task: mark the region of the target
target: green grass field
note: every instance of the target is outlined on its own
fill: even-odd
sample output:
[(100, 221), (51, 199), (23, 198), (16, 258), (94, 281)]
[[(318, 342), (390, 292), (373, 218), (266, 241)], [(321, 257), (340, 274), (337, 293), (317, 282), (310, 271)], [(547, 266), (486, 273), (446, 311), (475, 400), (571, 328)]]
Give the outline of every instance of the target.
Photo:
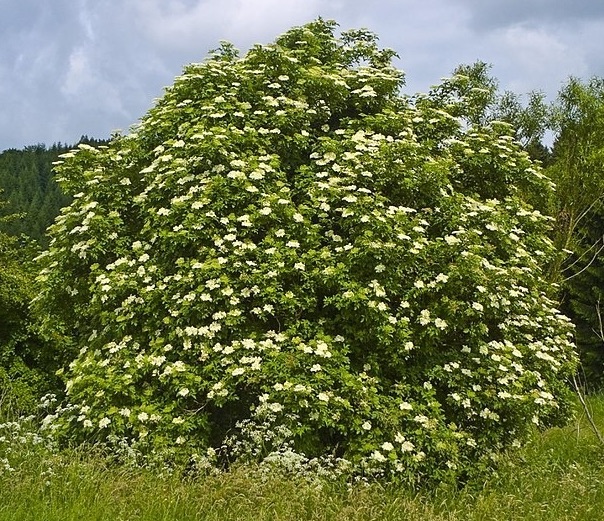
[[(301, 479), (263, 476), (253, 470), (241, 468), (219, 475), (185, 480), (176, 475), (162, 475), (155, 471), (111, 465), (99, 456), (80, 450), (56, 454), (28, 442), (26, 436), (15, 436), (11, 443), (0, 444), (0, 521), (61, 521), (118, 520), (165, 521), (212, 520), (220, 521), (243, 520), (259, 521), (270, 520), (486, 520), (490, 521), (535, 520), (604, 520), (604, 448), (590, 428), (584, 414), (578, 410), (576, 419), (566, 427), (535, 434), (533, 441), (519, 453), (505, 458), (498, 472), (470, 483), (459, 491), (446, 486), (433, 491), (417, 493), (395, 486), (332, 483), (312, 484)], [(604, 396), (589, 400), (596, 423), (604, 429)]]

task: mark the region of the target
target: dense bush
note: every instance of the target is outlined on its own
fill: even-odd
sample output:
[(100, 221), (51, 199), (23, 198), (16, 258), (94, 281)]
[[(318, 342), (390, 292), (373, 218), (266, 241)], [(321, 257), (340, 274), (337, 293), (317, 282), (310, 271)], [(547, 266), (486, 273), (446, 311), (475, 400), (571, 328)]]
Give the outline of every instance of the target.
[(39, 397), (48, 392), (57, 392), (61, 383), (54, 373), (57, 369), (47, 345), (39, 333), (37, 319), (30, 313), (29, 306), (30, 301), (34, 296), (34, 280), (36, 276), (36, 269), (32, 262), (36, 249), (28, 240), (15, 238), (0, 232), (0, 401), (1, 415), (9, 410), (13, 412), (32, 412), (36, 410)]
[(500, 449), (522, 441), (531, 425), (564, 420), (569, 402), (564, 380), (574, 367), (572, 327), (552, 302), (542, 271), (552, 252), (547, 218), (525, 202), (549, 194), (550, 185), (513, 140), (510, 126), (496, 122), (484, 127), (465, 122), (458, 110), (468, 105), (452, 78), (429, 94), (410, 98), (399, 95), (403, 75), (391, 66), (392, 51), (378, 49), (374, 35), (357, 30), (334, 36), (334, 24), (319, 21), (289, 31), (270, 46), (256, 46), (242, 59), (226, 45), (204, 63), (190, 65), (129, 135), (116, 138), (106, 147), (81, 146), (57, 165), (63, 187), (75, 197), (52, 228), (50, 249), (44, 256), (38, 307), (47, 312), (46, 325), (73, 339), (76, 350), (66, 345), (68, 404), (50, 422), (70, 440), (94, 440), (176, 458), (216, 458), (218, 462), (263, 458), (336, 457), (349, 463), (354, 472), (443, 479), (465, 472)]

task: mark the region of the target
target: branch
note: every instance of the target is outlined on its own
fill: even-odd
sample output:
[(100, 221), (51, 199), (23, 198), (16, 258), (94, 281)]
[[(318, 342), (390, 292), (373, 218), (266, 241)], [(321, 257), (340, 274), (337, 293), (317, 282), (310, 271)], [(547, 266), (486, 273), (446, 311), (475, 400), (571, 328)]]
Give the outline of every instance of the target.
[(575, 273), (564, 279), (563, 278), (563, 282), (566, 282), (587, 270), (593, 263), (601, 251), (604, 250), (604, 242), (602, 245), (594, 255), (590, 261), (586, 266), (576, 273)]
[(577, 218), (574, 224), (578, 224), (586, 215), (590, 213), (594, 206), (603, 199), (604, 195), (600, 195), (590, 204), (588, 208), (583, 211)]
[[(573, 382), (576, 392), (593, 431), (601, 444), (604, 445), (604, 440), (594, 421), (593, 416), (586, 403), (585, 398), (579, 386), (575, 375), (573, 375)], [(598, 318), (599, 328), (599, 332), (594, 331), (604, 343), (604, 325), (600, 305), (600, 299), (597, 300), (596, 307), (596, 313)]]
[(575, 375), (573, 375), (573, 383), (578, 396), (584, 411), (587, 417), (593, 431), (601, 444), (604, 445), (604, 440), (594, 421), (593, 416), (590, 411), (576, 379)]
[[(599, 240), (594, 243), (586, 250), (576, 259), (570, 264), (563, 268), (562, 271), (566, 271), (570, 269), (582, 260), (591, 250), (597, 246), (600, 241), (601, 240)], [(604, 236), (602, 238), (604, 241)]]

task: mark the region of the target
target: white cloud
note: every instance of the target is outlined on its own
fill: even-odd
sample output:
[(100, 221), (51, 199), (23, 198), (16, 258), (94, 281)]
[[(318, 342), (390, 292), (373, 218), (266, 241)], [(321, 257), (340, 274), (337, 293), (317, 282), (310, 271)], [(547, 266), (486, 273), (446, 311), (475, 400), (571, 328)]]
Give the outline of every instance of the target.
[(65, 78), (61, 86), (61, 92), (66, 95), (73, 96), (83, 93), (81, 92), (92, 83), (92, 72), (87, 54), (83, 48), (79, 47), (74, 50), (69, 57), (69, 63)]
[(232, 40), (235, 44), (248, 46), (257, 41), (261, 42), (266, 39), (268, 34), (272, 35), (293, 25), (304, 23), (312, 19), (321, 3), (319, 0), (257, 0), (253, 1), (235, 0), (185, 2), (177, 0), (132, 0), (127, 6), (142, 36), (147, 39), (160, 50), (171, 52), (196, 50), (201, 54), (212, 48), (216, 47), (220, 40)]
[(292, 26), (309, 22), (317, 16), (317, 12), (321, 11), (321, 5), (330, 3), (317, 0), (260, 0), (253, 2), (242, 0), (231, 0), (225, 4), (230, 5), (231, 10), (228, 27), (231, 37), (240, 34), (245, 34), (247, 39), (253, 38), (261, 43), (263, 38), (268, 34), (274, 33), (276, 27), (279, 33)]

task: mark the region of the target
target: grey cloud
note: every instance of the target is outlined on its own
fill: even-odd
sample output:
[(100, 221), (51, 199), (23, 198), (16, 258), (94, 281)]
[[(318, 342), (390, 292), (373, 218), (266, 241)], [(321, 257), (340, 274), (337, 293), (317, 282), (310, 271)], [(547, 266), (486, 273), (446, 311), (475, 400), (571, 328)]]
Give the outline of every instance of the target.
[(473, 28), (480, 31), (487, 31), (491, 29), (516, 24), (528, 24), (537, 25), (552, 24), (566, 26), (575, 26), (579, 23), (604, 18), (604, 3), (597, 0), (518, 0), (496, 1), (474, 0), (457, 0), (458, 4), (462, 5), (472, 13), (471, 19)]

